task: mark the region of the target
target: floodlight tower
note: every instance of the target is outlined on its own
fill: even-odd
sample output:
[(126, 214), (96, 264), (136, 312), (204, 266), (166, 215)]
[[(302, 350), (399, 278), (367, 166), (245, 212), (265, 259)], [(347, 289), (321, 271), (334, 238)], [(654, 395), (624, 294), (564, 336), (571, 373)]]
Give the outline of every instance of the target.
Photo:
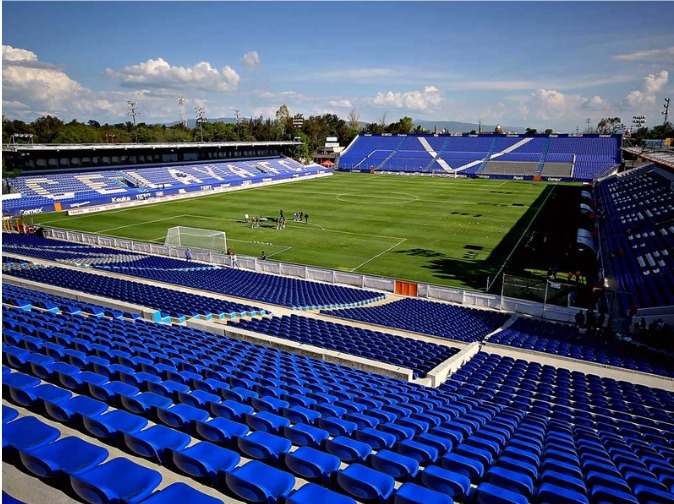
[(185, 98), (180, 98), (178, 102), (181, 108), (181, 125), (186, 128), (187, 127), (187, 123), (185, 107), (186, 102)]
[(128, 100), (130, 101), (127, 101), (129, 111), (128, 114), (132, 117), (134, 129), (134, 134), (136, 142), (137, 142), (136, 120), (136, 117), (141, 114), (140, 113), (139, 108), (136, 101)]
[(632, 122), (634, 126), (635, 130), (635, 136), (641, 128), (643, 128), (646, 122), (646, 117), (642, 115), (637, 115), (639, 116), (633, 116)]
[(662, 113), (664, 116), (664, 123), (662, 124), (667, 124), (668, 120), (669, 108), (670, 102), (670, 98), (665, 98), (664, 110)]
[(201, 143), (203, 143), (203, 123), (206, 122), (205, 113), (205, 108), (202, 106), (196, 106), (195, 109), (196, 118), (196, 122), (200, 125), (200, 129)]
[(237, 137), (240, 142), (241, 139), (240, 131), (239, 127), (240, 109), (236, 108), (234, 108), (234, 110), (236, 121), (236, 125)]
[(587, 126), (586, 129), (586, 133), (590, 133), (591, 131), (590, 125), (591, 121), (591, 118), (587, 118), (586, 121)]
[(131, 100), (127, 101), (129, 111), (128, 113), (132, 118), (134, 126), (136, 125), (136, 117), (141, 114), (140, 113), (139, 108), (136, 101), (132, 101)]

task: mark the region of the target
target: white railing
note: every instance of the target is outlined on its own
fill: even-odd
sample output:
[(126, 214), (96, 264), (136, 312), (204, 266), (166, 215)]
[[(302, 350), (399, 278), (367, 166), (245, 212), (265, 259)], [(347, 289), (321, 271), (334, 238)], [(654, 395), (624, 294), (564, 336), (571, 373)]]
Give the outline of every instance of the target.
[[(497, 310), (571, 323), (579, 309), (570, 308), (479, 292), (427, 284), (418, 284), (417, 297), (454, 303), (469, 307)], [(314, 267), (259, 259), (248, 256), (238, 256), (237, 266), (241, 269), (339, 285), (376, 290), (391, 293), (395, 293), (395, 279), (332, 270)], [(67, 241), (102, 246), (136, 252), (180, 259), (184, 258), (184, 250), (162, 245), (135, 241), (128, 239), (97, 235), (55, 228), (45, 228), (45, 237)], [(215, 265), (232, 267), (231, 258), (226, 255), (205, 251), (198, 251), (192, 248), (192, 256), (193, 260)]]

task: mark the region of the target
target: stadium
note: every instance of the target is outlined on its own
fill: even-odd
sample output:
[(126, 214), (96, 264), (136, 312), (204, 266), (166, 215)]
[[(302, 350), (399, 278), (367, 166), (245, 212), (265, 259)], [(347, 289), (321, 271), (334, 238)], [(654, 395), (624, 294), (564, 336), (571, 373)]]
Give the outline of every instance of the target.
[(2, 502), (25, 504), (318, 504), (654, 504), (674, 502), (674, 131), (668, 117), (673, 46), (671, 23), (656, 3), (381, 2), (162, 2), (3, 2), (2, 351)]
[[(672, 367), (664, 322), (671, 323), (672, 165), (663, 151), (624, 150), (634, 168), (626, 170), (620, 135), (359, 135), (338, 158), (335, 171), (292, 160), (293, 142), (207, 145), (4, 146), (3, 157), (21, 168), (11, 199), (3, 199), (3, 490), (16, 493), (17, 484), (40, 481), (37, 493), (88, 502), (175, 502), (306, 502), (318, 498), (333, 502), (670, 502), (674, 483)], [(510, 265), (528, 260), (550, 207), (569, 216), (571, 231), (547, 238), (583, 258), (583, 282), (565, 277), (568, 266), (560, 256), (560, 274), (536, 275), (509, 278)], [(447, 206), (445, 224), (465, 227), (444, 243), (428, 236), (445, 230), (421, 229), (422, 239), (405, 233), (438, 209), (439, 199)], [(489, 254), (481, 268), (499, 283), (471, 288), (471, 278), (457, 273), (445, 286), (438, 279), (458, 268), (469, 269)], [(438, 258), (436, 248), (457, 248), (456, 256), (428, 281), (416, 273)], [(484, 244), (467, 230), (479, 224), (493, 236)], [(577, 316), (596, 310), (596, 321), (578, 324)], [(551, 204), (551, 190), (565, 191), (562, 203)], [(285, 229), (280, 229), (279, 205), (285, 206)], [(493, 191), (494, 214), (484, 210)], [(544, 300), (527, 295), (543, 288)]]

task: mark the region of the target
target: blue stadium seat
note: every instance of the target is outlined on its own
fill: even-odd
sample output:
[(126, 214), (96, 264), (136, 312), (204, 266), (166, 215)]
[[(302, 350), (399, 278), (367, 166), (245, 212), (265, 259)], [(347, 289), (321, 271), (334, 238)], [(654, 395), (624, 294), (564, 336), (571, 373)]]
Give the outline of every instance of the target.
[(83, 416), (82, 420), (83, 426), (87, 433), (93, 436), (106, 441), (116, 442), (123, 433), (128, 433), (130, 434), (138, 432), (145, 427), (148, 423), (146, 419), (122, 410), (113, 410), (101, 415), (87, 416)]
[(162, 480), (160, 473), (134, 463), (127, 459), (121, 458), (116, 458), (87, 472), (70, 475), (70, 480), (72, 488), (78, 496), (86, 502), (93, 504), (101, 504), (121, 502), (126, 502), (130, 504), (141, 502), (145, 497), (149, 496)]
[(303, 446), (320, 447), (325, 440), (329, 438), (329, 433), (326, 431), (317, 427), (301, 423), (290, 426), (284, 426), (282, 429), (283, 436), (290, 440), (294, 445)]
[(396, 442), (396, 436), (390, 433), (383, 432), (373, 428), (367, 427), (354, 431), (354, 435), (357, 440), (367, 443), (375, 450), (379, 450), (393, 447)]
[(341, 462), (339, 458), (335, 456), (307, 446), (304, 446), (294, 451), (282, 454), (283, 464), (292, 472), (296, 475), (307, 480), (321, 482), (325, 485), (329, 484), (331, 475), (339, 469)]
[(471, 493), (471, 481), (468, 476), (446, 469), (433, 465), (429, 465), (420, 473), (418, 478), (421, 483), (426, 487), (452, 497), (455, 500), (462, 502), (467, 501)]
[(53, 403), (49, 402), (45, 403), (45, 409), (48, 416), (57, 421), (70, 424), (81, 421), (82, 417), (92, 417), (101, 414), (108, 409), (108, 405), (100, 401), (96, 400), (86, 396), (76, 396), (65, 400)]
[(266, 411), (261, 411), (256, 414), (245, 414), (244, 417), (247, 424), (254, 430), (268, 432), (275, 435), (279, 434), (282, 428), (290, 425), (291, 421), (282, 416)]
[(15, 409), (10, 407), (3, 404), (2, 407), (2, 423), (3, 425), (15, 419), (18, 415), (18, 411)]
[(171, 456), (174, 464), (179, 470), (192, 477), (206, 480), (212, 485), (216, 485), (218, 473), (230, 471), (237, 465), (240, 460), (240, 456), (235, 452), (218, 446), (207, 441), (202, 441), (182, 450), (169, 450)]
[(529, 500), (522, 494), (508, 490), (487, 482), (482, 482), (475, 490), (474, 494), (475, 504), (529, 504)]
[(486, 481), (495, 485), (521, 494), (529, 498), (532, 496), (534, 488), (534, 483), (531, 478), (527, 475), (518, 471), (510, 470), (501, 467), (495, 466), (488, 470), (485, 477)]
[(41, 478), (54, 478), (61, 475), (76, 474), (85, 472), (101, 464), (108, 456), (108, 450), (75, 437), (64, 437), (52, 443), (19, 451), (19, 456), (25, 468), (35, 475)]
[(318, 503), (325, 504), (356, 504), (356, 501), (346, 496), (312, 483), (308, 483), (292, 493), (286, 500), (286, 504), (314, 504)]
[(225, 479), (226, 487), (239, 498), (247, 502), (275, 504), (288, 496), (294, 485), (296, 479), (288, 473), (267, 465), (257, 460), (253, 460), (244, 465), (237, 468), (230, 472), (226, 473)]
[(290, 451), (292, 444), (288, 439), (273, 435), (263, 431), (255, 431), (244, 437), (237, 438), (238, 450), (250, 458), (270, 463), (274, 465), (278, 465), (280, 454)]
[(537, 491), (537, 497), (539, 501), (551, 504), (589, 504), (589, 501), (585, 494), (565, 487), (548, 482), (542, 482)]
[(144, 416), (148, 415), (153, 411), (153, 407), (163, 408), (161, 409), (168, 408), (173, 403), (171, 399), (161, 395), (151, 392), (145, 392), (132, 396), (120, 395), (120, 402), (122, 407), (132, 413)]
[(345, 436), (337, 436), (333, 438), (325, 440), (325, 448), (327, 452), (338, 457), (342, 461), (347, 463), (358, 462), (364, 463), (369, 454), (373, 451), (369, 444), (352, 439)]
[(403, 484), (394, 494), (394, 504), (453, 504), (453, 499), (446, 495), (436, 491), (428, 489), (413, 483), (408, 483)]
[(177, 503), (196, 504), (223, 504), (222, 500), (210, 496), (196, 490), (184, 483), (180, 482), (172, 484), (161, 490), (154, 493), (150, 496), (142, 501), (142, 504), (173, 504)]
[(403, 455), (413, 458), (423, 465), (434, 463), (438, 458), (438, 451), (435, 447), (409, 439), (398, 442), (394, 447), (395, 451)]
[(478, 482), (483, 476), (485, 471), (484, 466), (481, 462), (462, 455), (451, 452), (440, 458), (440, 462), (442, 467), (451, 471), (467, 476), (474, 483)]
[(186, 434), (162, 425), (154, 425), (144, 430), (131, 433), (129, 432), (122, 432), (124, 444), (129, 450), (139, 456), (164, 464), (169, 460), (169, 455), (168, 450), (181, 450), (188, 446), (191, 440), (190, 436)]
[(378, 503), (383, 504), (388, 501), (393, 493), (395, 485), (395, 480), (389, 475), (380, 472), (357, 463), (353, 463), (343, 470), (336, 473), (336, 484), (345, 492), (353, 497), (357, 500), (370, 504)]
[(191, 421), (204, 421), (208, 419), (209, 415), (207, 411), (185, 404), (177, 404), (166, 408), (155, 406), (153, 408), (154, 414), (159, 421), (169, 427), (185, 432), (190, 432)]
[(228, 447), (234, 447), (236, 438), (246, 436), (250, 430), (247, 425), (220, 417), (216, 417), (205, 422), (197, 421), (192, 421), (192, 430), (198, 436), (206, 440), (216, 444), (224, 445)]
[(390, 475), (400, 481), (410, 481), (415, 478), (419, 470), (419, 462), (415, 459), (387, 450), (381, 450), (370, 457), (370, 463), (374, 469)]
[(59, 430), (45, 424), (36, 418), (31, 416), (27, 416), (15, 420), (7, 424), (3, 425), (2, 431), (3, 445), (3, 456), (6, 450), (10, 450), (9, 455), (11, 456), (15, 455), (17, 451), (25, 451), (32, 448), (36, 448), (47, 444), (59, 438), (60, 434)]

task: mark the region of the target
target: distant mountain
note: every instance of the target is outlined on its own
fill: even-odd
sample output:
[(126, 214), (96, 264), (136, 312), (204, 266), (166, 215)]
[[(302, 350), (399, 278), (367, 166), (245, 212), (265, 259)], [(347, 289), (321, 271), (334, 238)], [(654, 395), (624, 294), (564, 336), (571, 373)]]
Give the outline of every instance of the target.
[[(444, 130), (446, 130), (450, 133), (467, 133), (473, 130), (479, 131), (479, 125), (474, 123), (468, 123), (453, 121), (424, 121), (418, 120), (413, 123), (422, 127), (433, 133), (436, 127), (439, 134)], [(516, 126), (509, 126), (501, 125), (502, 129), (506, 132), (524, 133), (527, 128)], [(483, 124), (482, 129), (484, 133), (492, 133), (495, 129), (496, 125)]]

